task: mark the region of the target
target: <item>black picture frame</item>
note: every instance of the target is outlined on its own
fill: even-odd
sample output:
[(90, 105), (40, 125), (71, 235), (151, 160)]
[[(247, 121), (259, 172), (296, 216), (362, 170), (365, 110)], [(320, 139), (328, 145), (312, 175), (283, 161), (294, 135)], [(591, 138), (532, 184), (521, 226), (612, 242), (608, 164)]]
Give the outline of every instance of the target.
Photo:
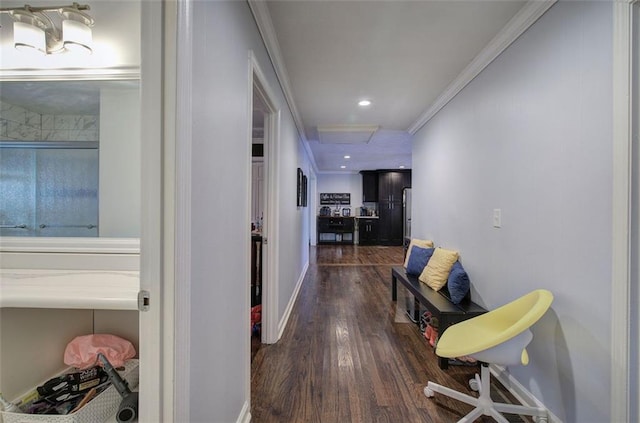
[(301, 168), (297, 168), (297, 198), (296, 203), (297, 207), (301, 207), (302, 206), (303, 196), (303, 179), (304, 175), (302, 170)]
[(303, 192), (302, 201), (302, 205), (303, 207), (307, 207), (308, 193), (308, 180), (307, 176), (303, 174), (303, 183), (302, 194)]

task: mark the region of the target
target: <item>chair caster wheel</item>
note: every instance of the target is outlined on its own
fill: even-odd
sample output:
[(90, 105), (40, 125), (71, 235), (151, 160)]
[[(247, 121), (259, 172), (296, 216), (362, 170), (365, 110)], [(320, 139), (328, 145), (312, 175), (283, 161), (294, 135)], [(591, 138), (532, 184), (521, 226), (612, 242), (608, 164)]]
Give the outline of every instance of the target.
[(423, 389), (423, 391), (425, 396), (429, 398), (435, 397), (434, 396), (435, 394), (433, 390), (427, 386)]
[(479, 391), (479, 385), (476, 379), (470, 379), (469, 382), (469, 387), (474, 391)]

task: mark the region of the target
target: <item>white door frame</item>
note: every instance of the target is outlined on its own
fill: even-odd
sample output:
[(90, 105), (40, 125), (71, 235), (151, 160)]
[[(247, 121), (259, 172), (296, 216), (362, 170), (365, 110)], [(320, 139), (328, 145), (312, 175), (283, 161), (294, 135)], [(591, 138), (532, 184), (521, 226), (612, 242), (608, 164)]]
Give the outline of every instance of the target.
[[(173, 295), (162, 295), (173, 286), (173, 275), (166, 272), (165, 264), (172, 268), (174, 255), (167, 256), (166, 251), (172, 251), (171, 231), (165, 220), (171, 209), (163, 200), (163, 192), (168, 189), (165, 178), (169, 175), (163, 162), (166, 158), (173, 160), (172, 154), (163, 153), (163, 142), (173, 142), (173, 138), (165, 138), (165, 124), (172, 125), (173, 119), (167, 120), (167, 109), (174, 103), (166, 97), (165, 83), (172, 80), (171, 75), (163, 75), (163, 52), (170, 54), (162, 38), (167, 34), (176, 32), (162, 27), (166, 11), (175, 20), (175, 10), (166, 7), (164, 2), (141, 1), (141, 128), (141, 146), (142, 150), (141, 171), (142, 200), (141, 205), (140, 289), (150, 292), (149, 311), (140, 312), (140, 390), (139, 413), (141, 422), (169, 421), (173, 420), (173, 326), (173, 306), (165, 304), (165, 300), (172, 301)], [(173, 196), (168, 195), (172, 205)]]
[(637, 90), (632, 96), (633, 82), (637, 82), (637, 61), (634, 61), (636, 47), (633, 36), (635, 0), (613, 1), (613, 130), (612, 249), (611, 364), (610, 421), (637, 421), (638, 417), (637, 403), (640, 384), (637, 362), (631, 360), (637, 360), (639, 335), (636, 309), (639, 300), (637, 290), (632, 279), (632, 267), (638, 265), (638, 259), (632, 255), (638, 251), (631, 243), (637, 242), (637, 234), (632, 236), (632, 228), (637, 227), (638, 221), (637, 211), (638, 207), (633, 205), (634, 198), (633, 191), (637, 193), (638, 183), (634, 178), (638, 171), (638, 157), (634, 152), (633, 145), (638, 143), (633, 138), (634, 120), (637, 129), (637, 109), (634, 113), (634, 94), (637, 102)]
[[(630, 340), (636, 348), (635, 355), (636, 360), (640, 362), (640, 311), (637, 310), (640, 303), (640, 40), (640, 5), (640, 1), (636, 0), (633, 4), (631, 38), (635, 43), (632, 47), (633, 51), (632, 60), (632, 108), (632, 176), (631, 241), (632, 245), (630, 253), (631, 263), (631, 286), (636, 288), (635, 306), (631, 309), (636, 311), (633, 316), (635, 325), (635, 337)], [(631, 367), (635, 372), (635, 384), (636, 394), (635, 398), (630, 398), (630, 402), (634, 405), (634, 413), (631, 417), (636, 421), (640, 421), (640, 376), (638, 362), (634, 362)]]
[[(280, 134), (280, 111), (276, 105), (275, 98), (267, 80), (253, 52), (249, 50), (249, 87), (248, 151), (251, 152), (252, 130), (253, 94), (257, 95), (266, 106), (264, 128), (264, 167), (265, 201), (264, 205), (265, 217), (263, 224), (263, 252), (262, 291), (262, 342), (268, 344), (278, 342), (278, 312), (279, 272), (278, 263), (279, 241), (277, 236), (279, 229), (279, 185), (278, 170)], [(250, 176), (247, 191), (249, 198), (251, 193)], [(247, 222), (251, 222), (250, 211), (247, 210)], [(247, 234), (248, 243), (251, 237)], [(246, 159), (250, 162), (251, 156)]]

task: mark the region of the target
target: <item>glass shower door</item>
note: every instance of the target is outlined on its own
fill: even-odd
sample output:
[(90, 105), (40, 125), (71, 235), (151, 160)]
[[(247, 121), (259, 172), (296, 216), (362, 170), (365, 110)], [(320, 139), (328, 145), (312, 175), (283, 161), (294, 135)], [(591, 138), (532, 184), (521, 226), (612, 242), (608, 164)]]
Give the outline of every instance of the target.
[(37, 236), (55, 237), (59, 236), (70, 237), (98, 237), (98, 149), (43, 149), (37, 151), (36, 182), (36, 210)]
[(31, 149), (19, 148), (0, 148), (0, 236), (25, 236), (29, 237), (36, 236), (35, 225), (35, 151)]
[(24, 146), (4, 147), (0, 149), (0, 235), (5, 236), (87, 237), (98, 237), (98, 148), (44, 148), (28, 147), (26, 142)]

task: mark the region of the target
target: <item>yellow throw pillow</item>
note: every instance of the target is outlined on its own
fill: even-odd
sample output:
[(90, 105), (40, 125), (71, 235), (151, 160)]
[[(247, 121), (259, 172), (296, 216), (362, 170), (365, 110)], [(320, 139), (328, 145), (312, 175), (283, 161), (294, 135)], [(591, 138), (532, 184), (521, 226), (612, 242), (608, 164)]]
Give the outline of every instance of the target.
[(427, 265), (419, 277), (420, 281), (426, 284), (436, 291), (440, 290), (446, 283), (453, 264), (458, 260), (459, 255), (457, 251), (449, 250), (438, 247), (435, 250)]
[(413, 245), (415, 245), (422, 248), (433, 248), (434, 244), (433, 245), (433, 241), (429, 240), (411, 239), (410, 243), (407, 250), (404, 265), (405, 270), (407, 268), (409, 259)]

